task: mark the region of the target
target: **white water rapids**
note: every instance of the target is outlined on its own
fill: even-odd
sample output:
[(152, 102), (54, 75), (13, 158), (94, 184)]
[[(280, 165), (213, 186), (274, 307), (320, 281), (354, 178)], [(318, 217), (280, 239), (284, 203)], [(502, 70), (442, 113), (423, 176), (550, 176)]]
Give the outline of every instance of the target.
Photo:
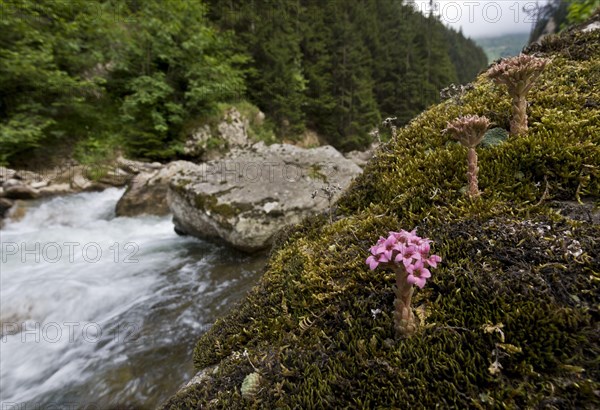
[(103, 408), (126, 405), (141, 408), (154, 408), (193, 375), (192, 353), (195, 342), (202, 333), (255, 283), (265, 258), (249, 257), (194, 238), (176, 236), (169, 217), (116, 218), (114, 214), (115, 205), (124, 190), (112, 188), (99, 193), (84, 193), (32, 203), (21, 220), (9, 220), (0, 233), (1, 250), (0, 279), (0, 402), (1, 408)]

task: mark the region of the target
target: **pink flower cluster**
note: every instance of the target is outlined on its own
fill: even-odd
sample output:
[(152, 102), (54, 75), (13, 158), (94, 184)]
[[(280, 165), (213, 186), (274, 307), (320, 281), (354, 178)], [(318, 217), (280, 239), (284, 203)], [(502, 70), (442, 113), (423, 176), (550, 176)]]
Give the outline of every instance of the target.
[(366, 262), (372, 271), (380, 264), (394, 263), (404, 267), (407, 274), (407, 283), (416, 285), (420, 288), (423, 288), (427, 279), (431, 277), (429, 267), (436, 268), (438, 263), (442, 260), (440, 256), (436, 255), (429, 255), (431, 240), (419, 237), (414, 230), (410, 232), (403, 230), (399, 232), (390, 232), (388, 238), (380, 237), (376, 245), (372, 246), (370, 250), (372, 255), (367, 258)]

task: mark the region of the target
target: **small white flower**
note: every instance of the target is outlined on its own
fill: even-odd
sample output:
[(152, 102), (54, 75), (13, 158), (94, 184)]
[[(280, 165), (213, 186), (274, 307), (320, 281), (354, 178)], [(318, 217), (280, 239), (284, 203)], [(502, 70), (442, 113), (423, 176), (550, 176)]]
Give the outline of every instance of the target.
[(373, 319), (376, 319), (377, 315), (381, 314), (382, 313), (381, 309), (371, 309), (371, 314), (372, 312)]

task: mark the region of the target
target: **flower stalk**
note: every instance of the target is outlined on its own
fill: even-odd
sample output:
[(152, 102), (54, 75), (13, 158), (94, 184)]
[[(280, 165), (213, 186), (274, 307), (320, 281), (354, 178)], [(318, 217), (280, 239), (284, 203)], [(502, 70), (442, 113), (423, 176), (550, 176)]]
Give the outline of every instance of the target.
[(394, 304), (394, 320), (396, 333), (401, 337), (407, 337), (414, 334), (417, 328), (414, 315), (411, 308), (411, 301), (414, 291), (414, 287), (406, 279), (408, 275), (404, 268), (397, 267), (395, 268), (396, 278), (395, 299)]
[(468, 151), (468, 169), (467, 174), (468, 184), (468, 195), (471, 197), (476, 197), (480, 195), (478, 184), (478, 173), (479, 169), (477, 163), (478, 165), (478, 157), (475, 148), (469, 146)]

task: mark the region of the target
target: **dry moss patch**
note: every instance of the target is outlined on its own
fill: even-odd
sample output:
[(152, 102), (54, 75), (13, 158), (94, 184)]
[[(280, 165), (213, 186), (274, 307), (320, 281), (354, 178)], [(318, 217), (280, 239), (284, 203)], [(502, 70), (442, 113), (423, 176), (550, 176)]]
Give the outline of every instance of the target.
[[(545, 408), (549, 409), (598, 408), (600, 401), (600, 293), (600, 226), (590, 220), (573, 219), (570, 207), (579, 200), (598, 205), (600, 190), (600, 103), (600, 77), (600, 58), (589, 56), (582, 43), (598, 50), (599, 32), (568, 33), (535, 50), (553, 59), (529, 96), (529, 134), (479, 151), (481, 198), (471, 201), (464, 196), (466, 165), (465, 150), (442, 135), (447, 121), (464, 114), (486, 115), (498, 127), (509, 128), (510, 100), (503, 90), (481, 77), (466, 94), (433, 107), (399, 132), (398, 137), (380, 150), (365, 171), (339, 203), (333, 225), (323, 216), (312, 218), (282, 234), (274, 248), (263, 278), (244, 300), (198, 341), (194, 358), (198, 370), (209, 368), (200, 383), (186, 388), (164, 405), (168, 408), (376, 408)], [(413, 302), (421, 321), (420, 332), (410, 339), (395, 340), (392, 319), (394, 277), (390, 271), (369, 271), (364, 262), (370, 245), (389, 230), (415, 228), (434, 241), (433, 250), (445, 259), (425, 289), (417, 291)], [(254, 395), (243, 397), (240, 389), (246, 377), (256, 371), (262, 376)]]

